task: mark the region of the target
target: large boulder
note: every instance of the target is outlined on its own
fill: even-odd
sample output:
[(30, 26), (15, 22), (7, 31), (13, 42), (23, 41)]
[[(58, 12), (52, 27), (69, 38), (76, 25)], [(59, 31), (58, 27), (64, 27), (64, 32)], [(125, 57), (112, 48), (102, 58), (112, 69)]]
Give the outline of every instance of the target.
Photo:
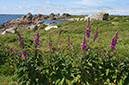
[(43, 24), (45, 22), (43, 21), (39, 21), (35, 24)]
[(27, 21), (31, 21), (33, 16), (32, 15), (31, 13), (28, 13), (25, 19)]
[(26, 16), (27, 15), (23, 15), (20, 20), (25, 20)]
[(93, 14), (86, 16), (84, 20), (87, 21), (89, 17), (90, 19), (91, 20), (107, 20), (109, 15), (109, 13), (105, 12), (100, 12), (97, 14)]
[(98, 14), (99, 20), (107, 20), (109, 15), (109, 13), (105, 12), (99, 12)]
[(37, 30), (37, 25), (32, 25), (28, 28), (32, 30)]
[(71, 16), (71, 15), (67, 13), (63, 13), (63, 15), (61, 16), (67, 17)]
[(18, 28), (14, 27), (11, 27), (13, 28), (6, 29), (3, 33), (2, 31), (2, 35), (3, 35), (7, 32), (16, 33), (16, 29)]
[(55, 16), (54, 13), (52, 13), (48, 16), (53, 17)]
[(86, 16), (84, 20), (87, 21), (89, 17), (91, 21), (92, 20), (98, 20), (99, 19), (98, 14), (90, 14), (92, 15), (88, 15), (87, 18)]

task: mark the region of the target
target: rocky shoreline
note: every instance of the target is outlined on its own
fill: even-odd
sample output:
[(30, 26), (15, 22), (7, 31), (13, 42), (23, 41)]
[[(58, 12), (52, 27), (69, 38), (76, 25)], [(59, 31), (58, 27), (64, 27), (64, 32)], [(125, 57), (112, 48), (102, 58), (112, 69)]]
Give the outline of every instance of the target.
[[(89, 17), (91, 21), (92, 20), (106, 20), (108, 19), (108, 15), (110, 15), (106, 12), (99, 12), (98, 14), (94, 14), (82, 17), (83, 18), (71, 18), (71, 15), (67, 13), (63, 13), (61, 16), (58, 12), (58, 14), (51, 13), (50, 15), (44, 15), (40, 14), (36, 15), (35, 13), (34, 17), (31, 13), (26, 14), (28, 15), (23, 15), (23, 16), (13, 20), (9, 20), (4, 23), (1, 25), (0, 26), (0, 31), (1, 33), (5, 31), (7, 29), (16, 29), (23, 28), (32, 29), (36, 29), (38, 25), (39, 26), (41, 24), (46, 24), (42, 21), (40, 20), (64, 20), (73, 21), (77, 20), (75, 21), (80, 21), (84, 20), (85, 22)], [(52, 24), (56, 24), (54, 23), (49, 23)]]
[(58, 14), (54, 14), (52, 13), (49, 15), (41, 15), (43, 14), (34, 15), (34, 16), (30, 13), (26, 14), (28, 15), (23, 15), (23, 16), (13, 20), (9, 20), (4, 23), (1, 25), (0, 26), (0, 32), (2, 32), (6, 30), (7, 29), (16, 27), (17, 28), (25, 28), (32, 29), (30, 28), (34, 29), (32, 27), (36, 26), (40, 24), (46, 24), (42, 21), (40, 20), (65, 20), (69, 19), (65, 17), (71, 16), (69, 14), (65, 13), (62, 15)]

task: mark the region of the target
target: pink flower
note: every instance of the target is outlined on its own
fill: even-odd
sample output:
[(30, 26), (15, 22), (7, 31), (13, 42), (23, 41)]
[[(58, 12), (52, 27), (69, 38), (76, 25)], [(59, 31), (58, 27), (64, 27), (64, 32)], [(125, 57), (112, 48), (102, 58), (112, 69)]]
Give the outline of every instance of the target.
[(90, 49), (87, 50), (90, 51)]
[(50, 49), (47, 50), (50, 51)]
[(16, 54), (18, 50), (19, 49), (15, 49), (14, 52)]
[(85, 43), (86, 45), (85, 40), (85, 36), (84, 34), (83, 40), (81, 46), (81, 50), (85, 50), (86, 46)]
[(50, 51), (51, 45), (51, 38), (49, 34), (49, 38), (48, 49), (49, 47), (48, 51)]
[(12, 48), (9, 48), (11, 53), (12, 52), (13, 52)]
[(98, 32), (97, 34), (98, 25), (93, 35), (93, 42), (98, 39), (96, 39), (98, 36)]
[(37, 35), (35, 37), (34, 39), (36, 40), (32, 43), (37, 43), (35, 44), (39, 45), (39, 31), (38, 29), (37, 34), (36, 33), (33, 35)]
[(25, 58), (27, 56), (24, 51), (23, 49), (22, 54), (22, 58)]
[(115, 35), (111, 40), (112, 41), (108, 41), (112, 44), (110, 46), (112, 51), (113, 49), (114, 51), (117, 41), (117, 35), (119, 31), (120, 30), (118, 30)]
[(17, 33), (19, 42), (19, 45), (23, 43), (25, 42), (23, 41), (22, 38), (19, 33)]
[(90, 35), (90, 31), (91, 33), (90, 28), (91, 28), (89, 22), (90, 24), (89, 17), (88, 20), (86, 28), (86, 35), (89, 39)]
[(61, 35), (61, 29), (60, 27), (59, 36)]
[(67, 46), (69, 46), (69, 36), (68, 34), (67, 43), (68, 43)]

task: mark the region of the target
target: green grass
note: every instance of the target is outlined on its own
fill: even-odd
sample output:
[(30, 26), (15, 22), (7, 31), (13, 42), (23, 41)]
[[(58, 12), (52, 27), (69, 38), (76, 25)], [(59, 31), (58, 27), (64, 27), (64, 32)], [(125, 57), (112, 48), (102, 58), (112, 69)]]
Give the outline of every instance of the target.
[[(95, 20), (90, 22), (91, 28), (91, 35), (89, 39), (91, 42), (87, 42), (91, 45), (94, 31), (95, 31), (96, 26), (98, 26), (98, 34), (97, 43), (96, 41), (95, 46), (99, 45), (100, 46), (104, 46), (104, 48), (110, 49), (110, 44), (109, 42), (117, 30), (120, 29), (119, 33), (118, 34), (118, 40), (115, 51), (113, 52), (120, 53), (116, 55), (121, 55), (126, 56), (128, 55), (128, 51), (129, 51), (127, 46), (129, 46), (129, 42), (128, 44), (129, 38), (128, 39), (129, 33), (129, 21), (120, 21), (124, 19), (119, 19), (115, 24), (111, 22), (114, 22), (114, 20), (103, 21)], [(80, 45), (82, 41), (84, 33), (85, 35), (85, 30), (87, 22), (85, 21), (73, 21), (69, 22), (64, 22), (56, 25), (59, 27), (58, 29), (53, 29), (46, 31), (43, 29), (40, 30), (39, 38), (40, 40), (40, 45), (43, 45), (43, 47), (41, 46), (38, 47), (44, 51), (46, 51), (48, 46), (48, 38), (50, 33), (52, 40), (53, 45), (55, 43), (57, 43), (58, 38), (58, 34), (59, 30), (60, 27), (62, 32), (61, 37), (61, 39), (62, 43), (60, 47), (63, 49), (65, 49), (65, 47), (63, 47), (67, 45), (67, 33), (70, 37), (70, 41), (75, 47), (76, 50), (76, 47), (80, 46)], [(32, 44), (34, 36), (32, 35), (37, 31), (32, 30), (22, 29), (18, 29), (18, 31), (22, 34), (23, 40), (29, 44)], [(19, 46), (17, 45), (18, 41), (17, 36), (16, 34), (5, 34), (7, 35), (1, 36), (0, 40), (1, 42), (3, 38), (4, 39), (6, 43), (15, 47)], [(80, 48), (79, 50), (78, 47), (76, 51), (80, 51)]]
[[(94, 48), (94, 53), (99, 53), (98, 51), (99, 47), (103, 48), (103, 50), (107, 49), (110, 50), (110, 44), (109, 42), (117, 30), (120, 30), (118, 34), (118, 40), (116, 45), (115, 50), (112, 51), (112, 55), (113, 53), (114, 55), (122, 58), (123, 56), (123, 60), (126, 60), (125, 57), (129, 57), (129, 20), (129, 16), (112, 16), (114, 15), (110, 16), (109, 17), (110, 20), (106, 21), (102, 21), (96, 20), (90, 22), (91, 30), (91, 35), (89, 39), (85, 38), (90, 42), (87, 42), (87, 47), (90, 46), (93, 48)], [(67, 36), (68, 34), (70, 38), (70, 42), (75, 48), (75, 53), (76, 51), (77, 55), (81, 55), (81, 43), (86, 30), (86, 26), (87, 22), (85, 21), (72, 21), (70, 22), (63, 22), (59, 24), (55, 24), (59, 27), (58, 29), (51, 29), (47, 31), (44, 30), (45, 27), (47, 27), (43, 25), (41, 26), (42, 28), (39, 33), (40, 44), (41, 45), (37, 47), (43, 52), (46, 53), (48, 53), (48, 44), (49, 34), (51, 37), (52, 43), (52, 47), (55, 48), (58, 46), (60, 49), (65, 51), (66, 53), (67, 51)], [(16, 34), (8, 33), (4, 35), (0, 35), (0, 41), (1, 43), (4, 39), (4, 42), (12, 47), (17, 48), (18, 46), (18, 38)], [(25, 42), (26, 46), (28, 46), (32, 45), (34, 36), (33, 35), (36, 31), (36, 30), (18, 29), (19, 33), (22, 34), (23, 39)], [(15, 76), (6, 76), (2, 74), (0, 74), (0, 79), (1, 85), (7, 84), (14, 81), (13, 77)], [(93, 34), (95, 30), (96, 26), (98, 26), (98, 36), (97, 40), (94, 45), (95, 46), (92, 46), (92, 42)], [(61, 29), (62, 34), (61, 32), (60, 43), (62, 44), (58, 45), (58, 41), (59, 33), (58, 35), (59, 30), (60, 27)], [(72, 17), (76, 17), (78, 16), (74, 16)], [(12, 84), (10, 85), (14, 85), (16, 84)]]

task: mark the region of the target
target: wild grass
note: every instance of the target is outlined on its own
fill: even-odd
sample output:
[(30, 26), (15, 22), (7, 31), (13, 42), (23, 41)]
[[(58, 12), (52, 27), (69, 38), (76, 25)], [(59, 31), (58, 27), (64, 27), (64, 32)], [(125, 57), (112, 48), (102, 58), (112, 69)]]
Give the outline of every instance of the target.
[[(86, 55), (94, 58), (95, 56), (97, 57), (108, 56), (108, 52), (111, 48), (110, 47), (110, 43), (111, 39), (114, 35), (117, 30), (120, 30), (118, 34), (118, 38), (117, 43), (114, 50), (109, 53), (114, 56), (111, 57), (113, 58), (112, 61), (117, 58), (118, 59), (120, 63), (128, 62), (129, 54), (129, 28), (129, 16), (109, 16), (109, 20), (105, 21), (103, 21), (95, 20), (90, 22), (91, 30), (90, 34), (91, 34), (90, 38), (86, 38)], [(58, 24), (56, 24), (59, 28), (55, 29), (51, 29), (47, 31), (46, 32), (44, 28), (46, 27), (45, 25), (41, 25), (39, 28), (41, 27), (43, 29), (40, 29), (39, 34), (39, 38), (40, 42), (39, 43), (40, 45), (36, 47), (43, 53), (42, 56), (45, 62), (49, 64), (47, 61), (51, 61), (53, 63), (56, 61), (49, 60), (50, 54), (48, 51), (49, 34), (51, 37), (51, 43), (52, 51), (53, 56), (56, 56), (55, 52), (61, 51), (60, 52), (62, 53), (58, 55), (63, 55), (63, 57), (57, 57), (64, 59), (69, 59), (67, 58), (69, 55), (70, 59), (75, 59), (71, 56), (72, 54), (72, 44), (74, 47), (75, 53), (78, 58), (76, 58), (81, 60), (81, 56), (83, 53), (81, 49), (81, 44), (83, 37), (84, 33), (85, 35), (87, 21), (73, 21), (69, 22), (65, 22)], [(6, 62), (9, 61), (5, 58), (8, 56), (14, 55), (11, 57), (15, 57), (15, 55), (9, 53), (9, 51), (5, 48), (4, 50), (2, 44), (6, 45), (6, 44), (13, 48), (18, 48), (18, 50), (21, 50), (21, 48), (19, 48), (18, 42), (18, 38), (16, 34), (8, 33), (5, 35), (1, 35), (0, 38), (0, 52), (1, 60), (0, 58), (2, 64), (0, 64), (1, 69), (0, 71), (1, 73), (0, 74), (3, 78), (2, 84), (6, 83), (7, 84), (10, 82), (15, 81), (15, 77), (14, 79), (11, 78), (15, 75), (11, 75), (7, 76), (5, 74), (8, 73), (8, 69), (10, 70), (13, 71), (14, 69), (11, 70), (10, 65), (10, 64)], [(34, 39), (32, 38), (34, 38), (33, 34), (37, 31), (36, 30), (18, 29), (18, 31), (21, 35), (23, 38), (23, 42), (24, 40), (25, 48), (30, 51), (27, 51), (28, 55), (31, 55), (32, 52), (32, 55), (35, 49), (33, 48), (32, 50)], [(97, 41), (95, 41), (94, 45), (92, 45), (93, 39), (92, 41), (94, 31), (97, 26), (98, 26), (98, 31), (97, 29), (98, 34)], [(70, 82), (71, 83), (73, 82), (77, 84), (82, 84), (81, 80), (84, 84), (84, 82), (83, 78), (79, 77), (76, 82), (73, 78), (74, 81)], [(69, 35), (70, 39), (70, 44), (71, 44), (68, 48), (67, 43), (67, 35)], [(61, 28), (60, 42), (59, 40), (58, 42), (59, 36), (59, 34), (58, 33), (60, 28)], [(73, 63), (70, 63), (71, 66), (71, 64), (77, 68), (79, 68), (79, 66)], [(96, 83), (100, 83), (95, 80), (90, 84)], [(84, 66), (88, 64), (83, 64), (79, 61), (76, 61)], [(99, 81), (102, 80), (98, 78), (97, 80)], [(56, 80), (53, 80), (55, 85)], [(8, 68), (7, 68), (5, 69), (6, 64)], [(90, 49), (90, 53), (87, 51)], [(46, 56), (49, 56), (47, 60)], [(73, 62), (73, 60), (69, 60), (69, 61)], [(94, 61), (99, 65), (97, 61)], [(83, 68), (83, 67), (80, 68), (85, 71)], [(127, 73), (124, 79), (125, 79), (128, 73)], [(57, 67), (52, 66), (55, 68)], [(53, 60), (54, 57), (52, 57)], [(86, 62), (87, 61), (83, 62), (86, 63)], [(93, 67), (95, 66), (93, 65), (92, 65)], [(113, 77), (114, 76), (110, 77), (113, 78)], [(61, 79), (63, 79), (62, 76)], [(67, 64), (66, 67), (67, 69)], [(124, 66), (127, 67), (129, 66)]]

